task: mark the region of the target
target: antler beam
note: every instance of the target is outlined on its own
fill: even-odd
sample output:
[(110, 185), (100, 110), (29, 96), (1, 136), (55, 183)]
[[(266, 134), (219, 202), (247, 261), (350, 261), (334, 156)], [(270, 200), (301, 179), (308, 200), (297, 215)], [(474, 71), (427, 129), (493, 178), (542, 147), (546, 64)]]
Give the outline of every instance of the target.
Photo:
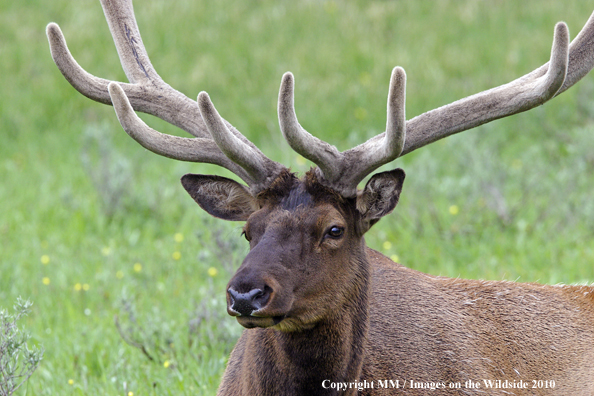
[[(417, 116), (407, 122), (407, 141), (401, 155), (408, 154), (416, 149), (453, 134), (467, 130), (491, 121), (528, 110), (542, 104), (570, 87), (591, 70), (594, 65), (593, 47), (594, 27), (594, 13), (578, 37), (570, 47), (569, 42), (569, 32), (566, 24), (561, 22), (556, 25), (550, 61), (546, 64), (530, 73), (509, 83), (468, 97)], [(589, 36), (586, 41), (584, 36)]]
[[(261, 151), (230, 124), (220, 117), (220, 121), (226, 128), (218, 130), (222, 133), (213, 139), (209, 128), (201, 116), (201, 109), (197, 102), (187, 97), (167, 84), (157, 73), (151, 63), (142, 41), (135, 18), (131, 0), (100, 0), (121, 61), (122, 66), (130, 83), (117, 83), (97, 77), (87, 72), (78, 64), (69, 51), (63, 34), (57, 24), (51, 22), (46, 29), (52, 56), (58, 68), (75, 89), (91, 99), (106, 104), (113, 104), (121, 124), (128, 134), (144, 147), (160, 155), (185, 161), (213, 163), (222, 166), (236, 174), (249, 185), (253, 193), (257, 193), (268, 186), (285, 167), (267, 158)], [(180, 128), (196, 138), (182, 138), (161, 133), (149, 127), (135, 114), (134, 110), (153, 115)], [(249, 154), (251, 162), (242, 161), (236, 162), (241, 156), (234, 155), (230, 158), (225, 155), (229, 152), (240, 153), (244, 151)], [(218, 144), (222, 141), (226, 142), (224, 149)], [(236, 144), (235, 148), (230, 147), (229, 143)]]
[(467, 130), (488, 122), (534, 108), (566, 90), (588, 73), (594, 66), (594, 13), (573, 42), (569, 44), (569, 31), (565, 23), (560, 22), (555, 27), (550, 61), (532, 72), (507, 84), (476, 94), (422, 114), (405, 122), (405, 74), (402, 68), (393, 69), (388, 100), (388, 119), (386, 131), (370, 139), (359, 146), (341, 153), (334, 147), (308, 133), (298, 122), (294, 110), (293, 87), (293, 76), (289, 73), (284, 75), (281, 85), (278, 108), (280, 125), (285, 137), (293, 149), (318, 165), (324, 183), (334, 188), (346, 197), (355, 196), (357, 184), (367, 175), (382, 165), (425, 145), (453, 134)]

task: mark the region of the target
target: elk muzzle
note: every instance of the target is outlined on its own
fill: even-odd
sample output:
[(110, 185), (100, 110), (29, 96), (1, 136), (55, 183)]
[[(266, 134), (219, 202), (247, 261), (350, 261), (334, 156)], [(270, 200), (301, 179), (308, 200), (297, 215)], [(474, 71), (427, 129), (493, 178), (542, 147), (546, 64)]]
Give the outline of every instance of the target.
[(236, 317), (239, 323), (246, 328), (261, 327), (268, 327), (276, 325), (285, 318), (285, 314), (274, 308), (275, 303), (279, 302), (275, 298), (277, 295), (272, 288), (266, 284), (254, 287), (242, 282), (236, 282), (243, 286), (243, 288), (236, 286), (230, 285), (227, 290), (227, 311), (229, 315)]
[(290, 312), (293, 299), (293, 285), (290, 270), (280, 263), (285, 262), (292, 262), (275, 238), (263, 238), (263, 240), (248, 253), (241, 266), (230, 281), (227, 287), (227, 311), (229, 315), (236, 317), (239, 323), (246, 328), (259, 327), (269, 327), (280, 323)]

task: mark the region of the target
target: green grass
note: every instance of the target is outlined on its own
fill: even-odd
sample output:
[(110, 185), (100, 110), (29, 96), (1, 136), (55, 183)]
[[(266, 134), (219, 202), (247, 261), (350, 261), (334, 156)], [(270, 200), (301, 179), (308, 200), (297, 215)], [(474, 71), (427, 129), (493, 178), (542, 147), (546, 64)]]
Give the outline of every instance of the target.
[[(59, 22), (75, 58), (89, 71), (104, 78), (125, 80), (98, 1), (12, 1), (0, 0), (0, 10), (0, 248), (0, 307), (10, 308), (19, 295), (36, 303), (23, 324), (46, 350), (43, 362), (20, 395), (214, 394), (227, 357), (242, 328), (225, 313), (224, 286), (248, 249), (240, 235), (240, 224), (211, 219), (196, 206), (179, 185), (178, 177), (188, 172), (226, 174), (215, 167), (175, 162), (146, 152), (122, 132), (111, 108), (88, 101), (67, 84), (51, 60), (43, 29), (49, 21)], [(407, 69), (407, 118), (463, 97), (510, 81), (548, 61), (554, 23), (565, 19), (574, 37), (592, 12), (591, 2), (528, 1), (486, 2), (464, 1), (255, 2), (183, 0), (170, 3), (158, 1), (136, 2), (139, 27), (154, 65), (166, 81), (192, 98), (206, 89), (221, 113), (274, 159), (301, 171), (307, 169), (283, 142), (277, 125), (276, 100), (281, 74), (289, 69), (296, 75), (296, 106), (300, 121), (309, 131), (344, 150), (383, 130), (389, 73), (396, 64)], [(398, 210), (369, 231), (368, 244), (416, 270), (455, 277), (570, 283), (594, 281), (594, 154), (594, 78), (590, 74), (578, 85), (546, 105), (441, 141), (395, 162), (408, 173)], [(116, 314), (126, 335), (144, 344), (153, 360), (123, 340), (113, 320)], [(150, 124), (166, 133), (179, 133), (174, 128), (144, 115)]]

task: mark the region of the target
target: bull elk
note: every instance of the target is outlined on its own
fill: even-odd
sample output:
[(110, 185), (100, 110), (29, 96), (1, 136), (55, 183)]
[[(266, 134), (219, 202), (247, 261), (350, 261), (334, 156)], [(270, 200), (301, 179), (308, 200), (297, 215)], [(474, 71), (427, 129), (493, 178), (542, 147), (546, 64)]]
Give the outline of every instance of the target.
[[(248, 185), (218, 176), (187, 174), (180, 180), (191, 197), (209, 214), (225, 220), (246, 222), (243, 231), (251, 249), (226, 287), (227, 310), (245, 329), (232, 352), (218, 394), (222, 395), (407, 394), (525, 394), (594, 395), (594, 286), (556, 286), (514, 282), (453, 279), (424, 274), (402, 266), (366, 246), (363, 234), (396, 207), (406, 174), (400, 169), (374, 174), (360, 191), (358, 184), (379, 167), (432, 142), (491, 121), (534, 108), (570, 88), (594, 67), (594, 14), (570, 45), (568, 27), (562, 22), (555, 26), (550, 62), (509, 83), (434, 109), (407, 121), (405, 117), (405, 71), (394, 67), (389, 84), (386, 131), (343, 153), (307, 132), (298, 122), (294, 108), (294, 76), (289, 72), (282, 76), (278, 104), (279, 127), (291, 148), (317, 165), (301, 177), (269, 158), (219, 115), (206, 92), (201, 92), (195, 102), (169, 86), (156, 73), (143, 46), (130, 0), (100, 0), (129, 84), (113, 82), (86, 73), (71, 56), (59, 27), (51, 22), (47, 28), (52, 57), (65, 78), (82, 94), (98, 102), (112, 105), (124, 130), (141, 145), (157, 154), (179, 160), (216, 164), (233, 172)], [(195, 137), (183, 138), (160, 133), (146, 125), (134, 112), (150, 113), (188, 132)]]

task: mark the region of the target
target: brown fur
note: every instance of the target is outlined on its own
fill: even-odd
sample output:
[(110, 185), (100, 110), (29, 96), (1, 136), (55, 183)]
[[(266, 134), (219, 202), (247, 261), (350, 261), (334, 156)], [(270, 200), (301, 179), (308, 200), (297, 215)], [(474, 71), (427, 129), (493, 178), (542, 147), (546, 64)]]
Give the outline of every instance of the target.
[[(457, 394), (524, 395), (594, 395), (594, 288), (590, 286), (556, 286), (498, 281), (479, 281), (430, 276), (398, 265), (376, 251), (367, 250), (372, 272), (370, 311), (370, 327), (366, 359), (361, 378), (375, 379), (396, 378), (430, 382), (435, 381), (463, 383), (468, 380), (523, 380), (528, 382), (529, 389), (460, 389)], [(555, 389), (532, 389), (533, 381), (555, 380)], [(453, 394), (451, 389), (434, 391), (430, 394)], [(363, 394), (384, 394), (380, 392), (368, 392)]]
[[(560, 286), (454, 279), (427, 275), (404, 267), (365, 246), (363, 235), (373, 223), (394, 209), (405, 177), (401, 169), (374, 176), (356, 199), (346, 199), (318, 182), (314, 172), (309, 171), (302, 180), (286, 171), (266, 190), (253, 199), (259, 209), (252, 212), (244, 228), (252, 249), (228, 285), (243, 293), (255, 288), (272, 290), (269, 301), (258, 317), (234, 315), (246, 329), (231, 354), (218, 394), (226, 396), (253, 395), (378, 395), (389, 394), (594, 395), (594, 288), (589, 286)], [(486, 389), (484, 381), (524, 382), (528, 389), (508, 388)], [(325, 238), (324, 233), (333, 225), (344, 227), (342, 238)], [(554, 381), (554, 387), (534, 389), (532, 381)], [(399, 380), (400, 389), (384, 389), (379, 386), (389, 380)], [(323, 387), (331, 382), (352, 386), (344, 391)], [(469, 380), (480, 384), (480, 388), (470, 388)], [(450, 384), (460, 389), (449, 389)]]

